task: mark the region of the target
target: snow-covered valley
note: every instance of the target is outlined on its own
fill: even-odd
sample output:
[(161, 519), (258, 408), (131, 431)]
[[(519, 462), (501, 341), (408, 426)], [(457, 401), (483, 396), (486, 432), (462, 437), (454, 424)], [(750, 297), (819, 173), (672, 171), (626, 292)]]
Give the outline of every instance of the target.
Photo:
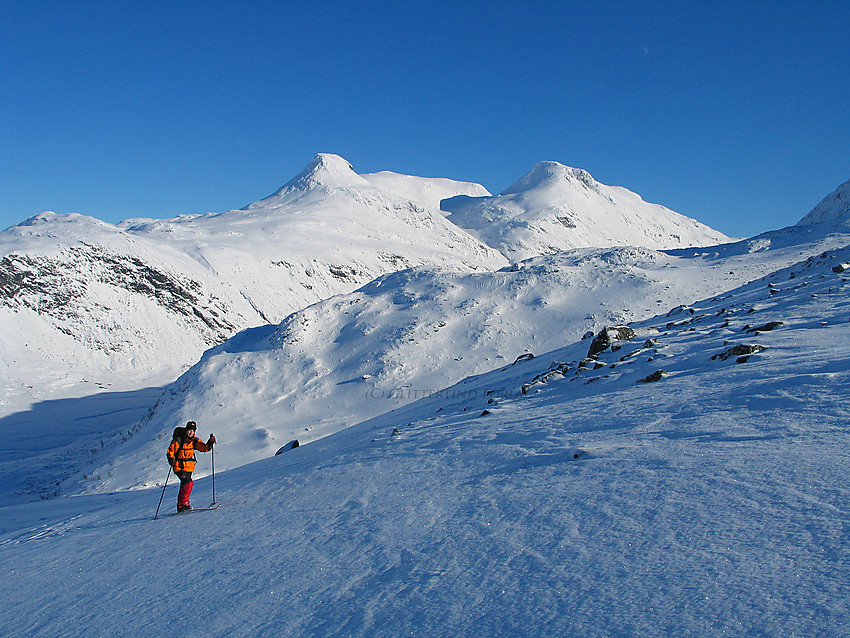
[[(7, 402), (0, 423), (3, 441), (1, 635), (158, 634), (195, 636), (379, 636), (844, 635), (848, 606), (848, 423), (850, 399), (850, 181), (828, 197), (797, 225), (738, 242), (716, 243), (711, 228), (682, 244), (648, 245), (628, 222), (618, 241), (535, 246), (536, 255), (515, 262), (531, 245), (528, 233), (517, 235), (517, 188), (493, 199), (474, 185), (385, 174), (359, 176), (321, 155), (336, 168), (317, 177), (314, 164), (271, 197), (241, 211), (263, 221), (252, 236), (270, 236), (269, 213), (297, 216), (291, 199), (324, 225), (313, 246), (335, 245), (354, 228), (331, 221), (340, 192), (393, 202), (393, 216), (412, 202), (410, 226), (425, 225), (402, 239), (411, 268), (363, 269), (364, 281), (295, 302), (247, 294), (274, 322), (232, 320), (232, 299), (210, 284), (200, 287), (234, 336), (206, 350), (201, 335), (214, 327), (196, 315), (199, 362), (167, 386), (168, 370), (148, 368), (161, 375), (157, 383), (53, 395), (54, 400)], [(215, 499), (224, 505), (216, 511), (173, 516), (174, 477), (166, 488), (164, 454), (172, 428), (196, 419), (202, 438), (215, 431)], [(119, 233), (146, 228), (130, 242), (177, 246), (202, 220), (128, 223)], [(511, 215), (492, 215), (488, 233), (434, 203), (479, 198)], [(213, 499), (210, 454), (200, 455), (194, 503)], [(521, 199), (539, 222), (541, 208), (578, 205), (551, 195), (548, 189)], [(192, 575), (192, 614), (187, 614), (173, 564), (176, 556)], [(8, 353), (22, 345), (10, 338), (2, 342), (7, 388), (20, 381)], [(157, 357), (185, 361), (185, 337), (180, 343), (156, 342)], [(234, 213), (224, 213), (203, 242), (219, 241), (233, 226)], [(172, 265), (187, 255), (184, 242), (166, 271), (201, 282), (200, 272)], [(581, 171), (567, 170), (589, 193), (610, 192)], [(218, 273), (228, 248), (222, 243), (202, 252)], [(364, 256), (386, 241), (384, 230), (368, 241), (350, 238)], [(542, 166), (558, 174), (562, 169), (545, 162), (519, 182), (531, 189)], [(28, 322), (46, 336), (62, 319), (47, 312), (49, 323)], [(26, 325), (19, 296), (6, 296), (20, 306), (4, 315)], [(84, 244), (64, 242), (55, 251), (65, 258)], [(664, 228), (663, 214), (649, 215), (647, 227)], [(116, 318), (110, 305), (91, 325)], [(274, 456), (292, 438), (303, 445)], [(55, 364), (43, 376), (62, 383)], [(28, 252), (14, 248), (19, 271)], [(86, 261), (109, 270), (103, 257)], [(91, 344), (65, 334), (80, 349)], [(151, 520), (164, 491), (159, 519)]]

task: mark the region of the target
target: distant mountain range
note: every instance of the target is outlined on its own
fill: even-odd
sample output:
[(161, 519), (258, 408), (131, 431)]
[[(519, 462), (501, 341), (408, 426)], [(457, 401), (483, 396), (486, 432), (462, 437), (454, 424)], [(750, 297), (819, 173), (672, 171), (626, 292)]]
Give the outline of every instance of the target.
[(414, 177), (387, 172), (358, 175), (343, 157), (321, 153), (298, 175), (272, 195), (238, 210), (162, 220), (132, 219), (113, 225), (84, 215), (43, 213), (0, 233), (0, 377), (9, 411), (25, 407), (29, 402), (83, 393), (95, 388), (129, 388), (171, 380), (197, 360), (203, 351), (246, 328), (275, 323), (312, 303), (353, 290), (384, 274), (419, 266), (433, 266), (460, 272), (488, 272), (505, 266), (512, 260), (577, 246), (633, 245), (657, 248), (712, 244), (727, 239), (721, 234), (658, 206), (646, 204), (635, 194), (597, 184), (586, 173), (552, 163), (540, 164), (505, 195), (493, 197), (480, 185), (449, 180)]
[[(86, 390), (81, 384), (133, 387), (144, 380), (172, 379), (196, 361), (205, 349), (248, 327), (279, 322), (291, 312), (338, 293), (350, 291), (382, 274), (416, 266), (431, 265), (463, 271), (488, 270), (506, 265), (505, 258), (450, 222), (434, 208), (371, 185), (338, 156), (320, 155), (298, 176), (273, 195), (244, 209), (215, 214), (183, 216), (168, 220), (134, 219), (114, 225), (81, 215), (44, 213), (0, 233), (0, 376), (10, 403), (16, 395), (24, 402)], [(404, 193), (415, 193), (430, 202), (461, 193), (480, 194), (481, 187), (456, 182), (381, 175), (375, 178), (383, 184), (397, 182)]]

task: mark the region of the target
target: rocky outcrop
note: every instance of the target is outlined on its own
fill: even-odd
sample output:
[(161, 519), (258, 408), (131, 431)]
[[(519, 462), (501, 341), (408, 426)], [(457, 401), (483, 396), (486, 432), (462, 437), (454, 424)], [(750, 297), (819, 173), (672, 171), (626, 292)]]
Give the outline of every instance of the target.
[(638, 380), (637, 383), (651, 383), (660, 381), (660, 380), (665, 377), (669, 374), (663, 370), (658, 370), (643, 378)]
[(744, 329), (747, 333), (760, 332), (766, 332), (771, 331), (775, 329), (784, 325), (784, 322), (780, 321), (771, 321), (766, 324), (756, 327), (745, 326)]
[(737, 361), (740, 363), (746, 362), (749, 358), (750, 355), (760, 352), (766, 349), (765, 347), (757, 344), (748, 345), (746, 344), (739, 344), (722, 353), (716, 354), (710, 358), (713, 360), (719, 359), (724, 361), (731, 357), (738, 357)]
[(237, 327), (229, 319), (233, 314), (232, 310), (206, 291), (200, 283), (186, 276), (155, 267), (134, 256), (115, 253), (102, 246), (83, 244), (69, 248), (57, 257), (43, 255), (9, 254), (0, 261), (0, 303), (14, 310), (26, 308), (46, 319), (60, 331), (105, 352), (123, 351), (132, 348), (117, 327), (107, 329), (111, 324), (93, 319), (110, 316), (103, 290), (114, 290), (116, 297), (128, 298), (137, 295), (145, 298), (194, 327), (209, 346), (219, 343), (236, 333)]
[(626, 341), (635, 338), (636, 334), (634, 330), (628, 326), (621, 326), (607, 327), (598, 333), (591, 343), (587, 357), (593, 357), (606, 350), (618, 341)]

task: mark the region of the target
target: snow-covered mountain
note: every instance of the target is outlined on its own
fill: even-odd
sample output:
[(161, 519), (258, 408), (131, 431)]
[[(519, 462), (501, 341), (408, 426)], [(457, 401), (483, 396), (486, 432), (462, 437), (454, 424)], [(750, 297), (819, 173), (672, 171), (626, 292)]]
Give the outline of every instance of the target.
[[(348, 292), (384, 274), (416, 266), (435, 266), (459, 272), (488, 272), (507, 265), (509, 259), (469, 234), (478, 234), (510, 256), (551, 253), (555, 246), (626, 244), (641, 246), (699, 244), (724, 237), (659, 206), (644, 204), (636, 194), (595, 184), (587, 174), (552, 163), (540, 164), (507, 194), (493, 200), (482, 186), (453, 180), (407, 176), (386, 172), (358, 175), (343, 157), (321, 153), (299, 174), (273, 194), (242, 209), (204, 215), (184, 215), (169, 220), (131, 219), (115, 225), (77, 214), (44, 213), (0, 233), (0, 382), (5, 392), (0, 414), (19, 412), (35, 402), (83, 395), (105, 388), (122, 391), (172, 381), (208, 348), (246, 328), (278, 323), (289, 314), (335, 294)], [(539, 242), (501, 244), (481, 230), (503, 228), (502, 222), (485, 223), (471, 207), (466, 213), (438, 211), (439, 202), (457, 202), (458, 197), (523, 209), (508, 226), (533, 228)], [(547, 226), (556, 208), (610, 233), (585, 233), (579, 243), (563, 242), (565, 213), (555, 227)], [(470, 233), (452, 222), (463, 222)]]
[(636, 194), (624, 188), (607, 186), (596, 181), (586, 171), (548, 161), (538, 163), (530, 172), (500, 195), (475, 197), (462, 195), (443, 201), (440, 207), (450, 213), (449, 219), (515, 261), (573, 248), (588, 247), (637, 246), (657, 249), (712, 245), (731, 241), (728, 237), (702, 224), (659, 205), (646, 203)]
[[(372, 185), (340, 157), (323, 153), (276, 193), (243, 209), (216, 214), (183, 216), (167, 220), (130, 220), (114, 225), (81, 215), (44, 213), (0, 233), (0, 378), (11, 410), (34, 400), (85, 393), (87, 385), (126, 389), (143, 383), (170, 380), (198, 359), (204, 350), (247, 327), (279, 322), (290, 313), (334, 294), (350, 291), (384, 273), (421, 265), (435, 265), (460, 271), (488, 270), (505, 265), (506, 259), (446, 220), (439, 211)], [(434, 193), (434, 197), (464, 192), (479, 193), (481, 186), (453, 182), (383, 176), (382, 184), (410, 194)]]
[(801, 227), (822, 226), (829, 232), (847, 232), (850, 227), (850, 179), (826, 197), (808, 214), (796, 225)]
[(270, 196), (247, 206), (241, 210), (260, 210), (279, 207), (294, 201), (314, 200), (341, 191), (350, 195), (357, 190), (378, 191), (409, 201), (429, 210), (438, 210), (441, 200), (460, 195), (482, 196), (490, 194), (482, 185), (443, 178), (426, 178), (399, 174), (388, 171), (358, 174), (347, 160), (335, 154), (319, 153), (302, 172)]
[[(215, 511), (162, 517), (173, 505), (176, 487), (68, 498), (3, 508), (0, 518), (0, 634), (61, 637), (88, 634), (247, 636), (612, 636), (845, 635), (850, 602), (843, 593), (850, 578), (846, 541), (850, 386), (850, 246), (807, 257), (748, 283), (644, 320), (616, 326), (581, 341), (565, 335), (561, 348), (502, 364), (421, 400), (295, 450), (231, 471), (197, 482), (192, 501), (201, 506), (214, 495), (224, 505)], [(249, 391), (258, 377), (245, 368), (247, 384), (230, 394), (252, 413), (274, 421), (276, 406)], [(175, 556), (194, 584), (190, 615), (184, 594), (175, 595)], [(202, 436), (214, 426), (220, 441), (216, 462), (234, 444), (224, 422), (205, 422)], [(541, 322), (535, 327), (540, 336), (570, 328)], [(746, 253), (753, 260), (769, 256), (775, 248)], [(162, 493), (166, 497), (158, 521), (151, 520)]]

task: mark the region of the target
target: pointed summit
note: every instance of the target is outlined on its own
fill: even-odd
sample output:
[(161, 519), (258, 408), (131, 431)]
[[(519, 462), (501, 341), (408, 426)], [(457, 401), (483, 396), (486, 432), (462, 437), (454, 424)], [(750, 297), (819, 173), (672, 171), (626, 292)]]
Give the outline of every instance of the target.
[(832, 224), (836, 230), (843, 226), (850, 226), (850, 179), (825, 198), (801, 220), (795, 225), (799, 226), (812, 226), (818, 224)]
[(518, 194), (534, 190), (555, 187), (564, 183), (577, 181), (585, 187), (599, 192), (599, 185), (587, 171), (570, 167), (555, 161), (543, 161), (538, 163), (524, 176), (503, 192), (502, 195)]
[(369, 186), (368, 182), (356, 173), (350, 163), (339, 155), (327, 153), (319, 153), (307, 166), (304, 170), (273, 194), (246, 207), (246, 209), (277, 204), (280, 200), (287, 199), (318, 189), (329, 189), (350, 186)]
[(319, 153), (300, 174), (287, 183), (278, 193), (296, 191), (307, 191), (319, 187), (333, 187), (344, 186), (353, 184), (367, 186), (368, 182), (357, 174), (350, 163), (339, 155), (324, 153)]

